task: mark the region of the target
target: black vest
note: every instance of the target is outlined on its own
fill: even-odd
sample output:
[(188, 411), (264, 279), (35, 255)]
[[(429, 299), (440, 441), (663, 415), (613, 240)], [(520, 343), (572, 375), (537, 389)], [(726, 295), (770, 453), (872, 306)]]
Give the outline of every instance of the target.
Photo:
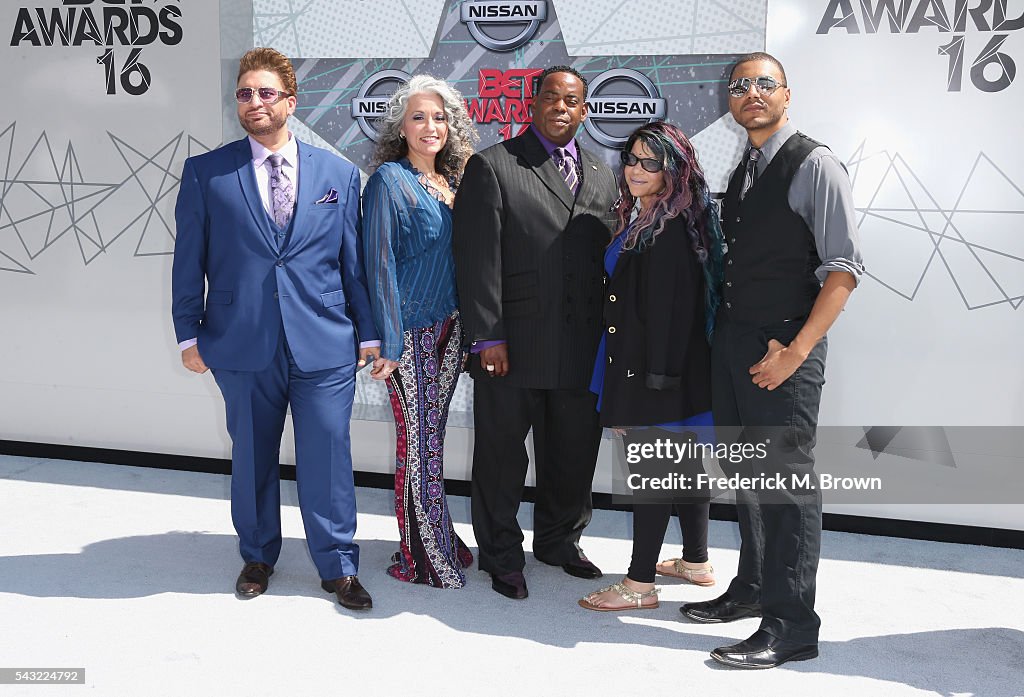
[(744, 178), (744, 162), (733, 172), (722, 205), (722, 226), (728, 249), (724, 262), (724, 278), (721, 311), (731, 320), (763, 326), (788, 319), (804, 318), (808, 315), (821, 288), (814, 272), (820, 264), (813, 235), (803, 220), (788, 204), (788, 193), (793, 175), (809, 153), (822, 144), (798, 132), (786, 141), (742, 201), (739, 197)]

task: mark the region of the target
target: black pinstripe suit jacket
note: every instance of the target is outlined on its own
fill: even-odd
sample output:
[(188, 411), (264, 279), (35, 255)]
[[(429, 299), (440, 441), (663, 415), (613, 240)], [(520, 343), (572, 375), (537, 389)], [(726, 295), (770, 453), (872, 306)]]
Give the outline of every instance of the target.
[[(505, 379), (513, 386), (544, 389), (588, 387), (602, 325), (603, 253), (615, 221), (610, 209), (618, 191), (614, 177), (608, 166), (578, 146), (583, 177), (575, 199), (538, 138), (529, 129), (523, 135), (487, 148), (469, 159), (454, 205), (453, 238), (460, 308), (468, 342), (503, 339), (508, 343), (510, 371)], [(470, 361), (473, 377), (482, 377), (478, 361)]]

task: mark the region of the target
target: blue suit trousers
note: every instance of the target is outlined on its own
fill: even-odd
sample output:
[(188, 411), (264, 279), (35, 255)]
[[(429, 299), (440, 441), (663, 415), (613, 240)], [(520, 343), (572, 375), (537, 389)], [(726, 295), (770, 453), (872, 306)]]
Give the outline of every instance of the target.
[(359, 547), (353, 541), (356, 529), (356, 505), (352, 469), (349, 427), (355, 387), (354, 364), (308, 373), (297, 368), (282, 330), (274, 357), (267, 367), (258, 371), (213, 370), (214, 376), (226, 403), (227, 428), (232, 440), (231, 512), (243, 560), (275, 565), (282, 546), (279, 473), (280, 447), (287, 408), (291, 407), (296, 447), (296, 475), (299, 504), (310, 555), (322, 579), (328, 580), (358, 573)]

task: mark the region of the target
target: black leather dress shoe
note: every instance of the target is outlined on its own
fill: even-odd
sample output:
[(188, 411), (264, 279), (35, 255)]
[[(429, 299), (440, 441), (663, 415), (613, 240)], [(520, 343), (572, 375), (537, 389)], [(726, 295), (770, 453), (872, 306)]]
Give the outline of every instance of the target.
[(236, 582), (236, 592), (240, 597), (247, 598), (257, 597), (267, 591), (270, 577), (274, 571), (273, 567), (261, 562), (246, 562)]
[(370, 595), (360, 583), (357, 576), (352, 575), (330, 580), (322, 580), (321, 585), (322, 589), (329, 593), (334, 593), (342, 606), (354, 610), (367, 610), (372, 608), (372, 600)]
[(528, 597), (528, 591), (523, 573), (518, 571), (502, 574), (491, 574), (492, 584), (492, 589), (502, 595), (511, 599), (524, 599)]
[(599, 568), (585, 557), (581, 557), (560, 566), (564, 572), (575, 577), (590, 580), (599, 578), (604, 575)]
[(560, 566), (564, 572), (575, 577), (590, 580), (603, 577), (603, 574), (598, 567), (581, 554), (580, 556), (566, 563), (561, 563), (549, 561), (535, 556), (540, 562), (553, 566)]
[(724, 623), (746, 618), (761, 616), (761, 608), (759, 604), (739, 602), (733, 599), (727, 592), (713, 600), (693, 603), (686, 603), (681, 606), (680, 612), (693, 621), (704, 623)]
[(722, 664), (745, 669), (762, 669), (773, 668), (790, 661), (808, 660), (818, 656), (818, 648), (816, 644), (802, 644), (777, 638), (760, 628), (754, 635), (741, 643), (714, 649), (711, 653), (712, 658)]

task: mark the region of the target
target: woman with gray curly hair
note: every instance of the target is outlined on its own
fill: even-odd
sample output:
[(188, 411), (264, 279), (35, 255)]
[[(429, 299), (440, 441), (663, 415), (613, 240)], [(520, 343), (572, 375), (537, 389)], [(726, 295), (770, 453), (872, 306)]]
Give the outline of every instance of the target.
[(442, 80), (426, 75), (415, 75), (395, 92), (381, 121), (375, 159), (378, 166), (363, 192), (363, 241), (368, 284), (376, 326), (382, 339), (380, 355), (374, 362), (371, 377), (386, 381), (396, 425), (397, 445), (395, 480), (395, 501), (401, 544), (387, 573), (400, 580), (454, 589), (466, 584), (463, 569), (472, 563), (473, 555), (454, 531), (444, 491), (443, 450), (448, 410), (464, 362), (462, 327), (458, 312), (451, 238), (453, 197), (477, 137), (460, 94)]

